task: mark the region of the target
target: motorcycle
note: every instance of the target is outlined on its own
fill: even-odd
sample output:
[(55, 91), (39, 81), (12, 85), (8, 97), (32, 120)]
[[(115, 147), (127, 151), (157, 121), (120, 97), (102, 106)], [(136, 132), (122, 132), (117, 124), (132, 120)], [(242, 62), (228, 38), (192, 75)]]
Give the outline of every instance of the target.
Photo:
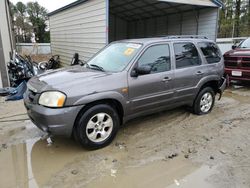
[(28, 58), (25, 58), (15, 52), (14, 51), (12, 59), (10, 61), (7, 66), (8, 68), (8, 72), (10, 81), (10, 85), (13, 87), (17, 87), (21, 83), (24, 81), (27, 81), (32, 77), (38, 74), (38, 67), (27, 59)]
[(16, 100), (21, 99), (23, 94), (27, 88), (26, 83), (29, 79), (36, 75), (43, 74), (46, 70), (59, 68), (60, 64), (60, 59), (59, 55), (52, 56), (49, 60), (50, 61), (42, 62), (38, 64), (34, 62), (33, 61), (30, 56), (26, 56), (24, 57), (20, 55), (14, 51), (11, 59), (7, 66), (8, 68), (8, 72), (10, 81), (10, 85), (11, 87), (4, 88), (0, 88), (0, 96), (6, 96), (6, 100)]
[(50, 58), (49, 61), (46, 61), (38, 63), (33, 62), (30, 56), (27, 56), (23, 57), (15, 52), (14, 52), (12, 58), (7, 66), (8, 66), (8, 70), (10, 81), (12, 87), (16, 87), (25, 80), (27, 82), (30, 78), (36, 75), (44, 73), (46, 70), (59, 68), (60, 64), (60, 59), (59, 55), (55, 55)]
[(56, 69), (60, 67), (60, 56), (58, 55), (54, 55), (48, 60), (50, 61), (44, 61), (39, 63), (38, 66), (39, 69), (43, 70)]

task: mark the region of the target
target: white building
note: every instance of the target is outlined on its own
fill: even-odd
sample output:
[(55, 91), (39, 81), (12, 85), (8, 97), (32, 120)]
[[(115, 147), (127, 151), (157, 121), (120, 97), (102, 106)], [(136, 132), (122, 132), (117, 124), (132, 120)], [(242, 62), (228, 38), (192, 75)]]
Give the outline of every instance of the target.
[(57, 10), (49, 14), (51, 38), (51, 43), (52, 53), (60, 55), (62, 61), (65, 65), (69, 64), (74, 53), (78, 52), (82, 59), (87, 60), (107, 44), (115, 40), (134, 38), (150, 37), (168, 35), (204, 35), (211, 39), (215, 40), (217, 36), (217, 32), (219, 8), (223, 6), (222, 2), (218, 0), (135, 0), (79, 0), (75, 2)]

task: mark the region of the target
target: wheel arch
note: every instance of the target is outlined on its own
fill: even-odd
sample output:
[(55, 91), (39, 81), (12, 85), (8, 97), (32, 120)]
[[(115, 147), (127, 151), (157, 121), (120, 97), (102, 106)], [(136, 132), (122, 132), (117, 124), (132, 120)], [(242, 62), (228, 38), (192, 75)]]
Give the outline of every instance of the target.
[(193, 102), (192, 105), (193, 105), (200, 92), (205, 88), (207, 87), (211, 87), (213, 90), (216, 96), (217, 93), (219, 93), (219, 86), (220, 80), (217, 78), (209, 78), (211, 79), (206, 79), (201, 82), (200, 83), (197, 88), (198, 88), (196, 94), (195, 92), (195, 97)]
[(105, 99), (101, 99), (87, 103), (80, 111), (77, 115), (76, 119), (75, 119), (73, 128), (72, 133), (73, 135), (73, 132), (77, 123), (83, 114), (89, 109), (94, 106), (101, 104), (105, 104), (110, 106), (116, 110), (118, 114), (121, 126), (123, 124), (124, 110), (122, 103), (118, 100), (113, 98), (103, 98)]
[(211, 87), (214, 91), (216, 95), (219, 91), (220, 84), (221, 78), (217, 76), (212, 76), (210, 77), (206, 77), (202, 79), (199, 83), (197, 89), (198, 87), (197, 91), (196, 96), (198, 95), (200, 91), (206, 87)]
[(214, 91), (216, 95), (219, 91), (219, 80), (211, 80), (209, 81), (208, 81), (201, 86), (199, 90), (200, 91), (206, 87), (211, 87)]

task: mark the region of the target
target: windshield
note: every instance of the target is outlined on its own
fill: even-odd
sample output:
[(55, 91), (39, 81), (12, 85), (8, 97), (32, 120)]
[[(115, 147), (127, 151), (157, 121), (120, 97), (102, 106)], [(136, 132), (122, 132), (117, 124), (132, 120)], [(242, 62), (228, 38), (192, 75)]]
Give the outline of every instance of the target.
[(131, 43), (115, 43), (108, 46), (87, 63), (88, 68), (96, 69), (101, 71), (114, 72), (119, 72), (123, 70), (130, 62), (132, 59), (137, 53), (141, 47), (142, 46), (141, 44)]
[(247, 39), (240, 44), (239, 47), (240, 48), (250, 48), (250, 38)]

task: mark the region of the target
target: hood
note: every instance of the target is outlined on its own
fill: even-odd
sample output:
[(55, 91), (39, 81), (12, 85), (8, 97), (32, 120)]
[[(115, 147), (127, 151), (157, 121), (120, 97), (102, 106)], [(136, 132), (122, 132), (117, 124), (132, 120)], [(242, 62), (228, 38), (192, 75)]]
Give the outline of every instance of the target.
[(57, 90), (62, 91), (67, 93), (67, 91), (75, 87), (79, 88), (84, 85), (85, 87), (92, 84), (98, 80), (100, 80), (104, 78), (102, 77), (107, 77), (112, 75), (112, 73), (107, 73), (93, 70), (81, 67), (82, 66), (75, 66), (73, 67), (60, 69), (53, 71), (49, 71), (43, 74), (33, 78), (30, 80), (28, 85), (39, 93), (40, 93), (46, 90)]
[(236, 50), (231, 50), (227, 52), (226, 52), (224, 56), (250, 56), (250, 49), (238, 48), (234, 49)]
[[(127, 87), (127, 72), (125, 71), (117, 73), (110, 73), (92, 70), (90, 69), (84, 68), (80, 66), (75, 66), (70, 68), (60, 69), (55, 71), (51, 71), (39, 76), (31, 78), (28, 83), (28, 88), (36, 93), (41, 93), (45, 91), (60, 91), (66, 94), (67, 98), (65, 105), (71, 106), (77, 104), (81, 104), (82, 97), (97, 94), (113, 91), (111, 92), (120, 92), (121, 88)], [(109, 95), (104, 97), (110, 97)]]

